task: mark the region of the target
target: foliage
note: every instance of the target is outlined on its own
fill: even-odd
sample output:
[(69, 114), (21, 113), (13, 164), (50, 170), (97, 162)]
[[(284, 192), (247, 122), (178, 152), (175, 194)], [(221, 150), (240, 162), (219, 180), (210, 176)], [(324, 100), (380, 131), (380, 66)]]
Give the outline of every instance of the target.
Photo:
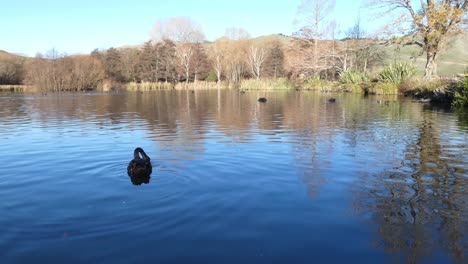
[(53, 56), (46, 58), (38, 57), (33, 60), (28, 61), (25, 67), (26, 71), (26, 82), (44, 91), (68, 91), (91, 90), (96, 89), (104, 78), (104, 71), (101, 62), (94, 57), (88, 56), (62, 56), (62, 57), (53, 55)]
[(217, 77), (216, 72), (212, 70), (213, 71), (210, 71), (206, 79), (206, 81), (211, 82), (215, 82), (217, 81)]
[(398, 64), (393, 64), (386, 67), (379, 73), (378, 78), (379, 81), (385, 83), (401, 84), (403, 81), (415, 75), (415, 70), (414, 66), (408, 63), (396, 63)]
[(340, 83), (345, 84), (358, 84), (363, 83), (369, 81), (369, 79), (365, 73), (364, 75), (364, 73), (352, 70), (350, 70), (340, 73)]
[(468, 108), (468, 77), (465, 77), (460, 90), (455, 92), (454, 99), (452, 105), (457, 108)]

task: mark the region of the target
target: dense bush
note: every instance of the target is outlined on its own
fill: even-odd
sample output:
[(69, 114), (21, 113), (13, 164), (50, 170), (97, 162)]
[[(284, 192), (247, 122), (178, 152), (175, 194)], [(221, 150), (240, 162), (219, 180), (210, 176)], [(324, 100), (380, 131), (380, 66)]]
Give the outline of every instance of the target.
[(466, 109), (468, 106), (468, 77), (465, 77), (464, 81), (460, 90), (456, 92), (455, 93), (453, 104), (454, 107), (461, 108), (465, 107)]
[(17, 58), (13, 56), (0, 56), (0, 84), (7, 84), (12, 85), (21, 84), (23, 80), (24, 77), (23, 70), (24, 59), (20, 58)]
[(104, 71), (100, 61), (95, 58), (88, 56), (70, 56), (66, 57), (58, 57), (48, 58), (38, 57), (29, 61), (26, 65), (26, 79), (27, 83), (36, 87), (44, 91), (68, 91), (91, 90), (96, 89), (104, 77)]
[(364, 73), (356, 71), (350, 70), (348, 71), (347, 71), (340, 73), (340, 82), (343, 84), (360, 84), (369, 81), (369, 78)]
[(411, 77), (414, 76), (415, 72), (416, 72), (414, 66), (410, 64), (406, 63), (396, 63), (398, 64), (393, 64), (386, 67), (379, 73), (378, 78), (379, 81), (385, 83), (401, 84), (402, 82)]

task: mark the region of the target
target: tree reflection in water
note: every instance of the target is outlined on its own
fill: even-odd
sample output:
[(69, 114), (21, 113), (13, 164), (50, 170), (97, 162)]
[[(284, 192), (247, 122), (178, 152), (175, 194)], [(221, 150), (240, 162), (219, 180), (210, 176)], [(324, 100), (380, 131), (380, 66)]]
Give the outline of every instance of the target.
[(452, 160), (464, 157), (450, 153), (450, 146), (447, 142), (441, 143), (442, 126), (434, 124), (433, 112), (422, 112), (423, 120), (419, 126), (417, 140), (412, 144), (408, 144), (405, 150), (405, 158), (401, 161), (401, 165), (393, 169), (366, 177), (366, 182), (359, 183), (370, 188), (369, 193), (361, 190), (355, 205), (358, 212), (372, 214), (372, 219), (377, 224), (379, 241), (376, 241), (375, 246), (383, 248), (387, 252), (395, 256), (395, 262), (400, 262), (403, 258), (405, 263), (424, 263), (423, 259), (431, 257), (437, 254), (436, 249), (440, 248), (447, 251), (457, 263), (463, 263), (466, 246), (466, 237), (467, 217), (465, 208), (467, 199), (464, 188), (467, 184), (466, 170), (448, 161), (447, 156)]

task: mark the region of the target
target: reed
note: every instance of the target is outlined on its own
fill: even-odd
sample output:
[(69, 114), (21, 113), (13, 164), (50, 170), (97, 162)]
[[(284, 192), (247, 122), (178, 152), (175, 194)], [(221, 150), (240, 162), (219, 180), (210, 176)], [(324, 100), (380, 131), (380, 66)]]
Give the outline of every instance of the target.
[(0, 92), (23, 92), (28, 89), (26, 88), (29, 86), (23, 85), (0, 85)]
[(281, 90), (290, 89), (294, 88), (294, 86), (291, 82), (284, 78), (280, 78), (276, 79), (260, 79), (262, 80), (252, 79), (244, 80), (240, 83), (239, 88), (242, 90)]

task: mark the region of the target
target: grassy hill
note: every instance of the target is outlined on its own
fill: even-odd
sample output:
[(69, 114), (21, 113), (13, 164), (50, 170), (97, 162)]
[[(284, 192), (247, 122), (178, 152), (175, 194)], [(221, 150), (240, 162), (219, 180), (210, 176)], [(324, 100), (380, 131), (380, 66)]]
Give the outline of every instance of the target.
[[(442, 52), (439, 55), (437, 60), (438, 72), (439, 76), (452, 76), (465, 71), (468, 70), (468, 32), (464, 32), (461, 34), (456, 36), (449, 40)], [(399, 46), (395, 44), (380, 44), (385, 56), (384, 65), (388, 65), (397, 62), (410, 62), (414, 63), (417, 70), (417, 75), (423, 76), (426, 62), (426, 55), (418, 45), (413, 45)], [(255, 42), (260, 43), (276, 40), (283, 44), (285, 47), (291, 40), (291, 38), (283, 35), (271, 35), (259, 37), (254, 39)], [(342, 43), (349, 40), (343, 40), (339, 42)]]
[[(458, 73), (462, 73), (468, 69), (468, 32), (463, 32), (463, 33), (449, 40), (444, 49), (439, 55), (436, 61), (438, 68), (438, 74), (442, 76), (452, 76)], [(389, 64), (393, 62), (406, 62), (410, 61), (414, 63), (417, 69), (417, 74), (422, 76), (424, 73), (424, 69), (426, 61), (426, 55), (422, 51), (420, 47), (416, 45), (409, 45), (401, 47), (398, 51), (398, 45), (390, 45), (383, 48), (386, 52), (387, 56), (386, 64)]]

